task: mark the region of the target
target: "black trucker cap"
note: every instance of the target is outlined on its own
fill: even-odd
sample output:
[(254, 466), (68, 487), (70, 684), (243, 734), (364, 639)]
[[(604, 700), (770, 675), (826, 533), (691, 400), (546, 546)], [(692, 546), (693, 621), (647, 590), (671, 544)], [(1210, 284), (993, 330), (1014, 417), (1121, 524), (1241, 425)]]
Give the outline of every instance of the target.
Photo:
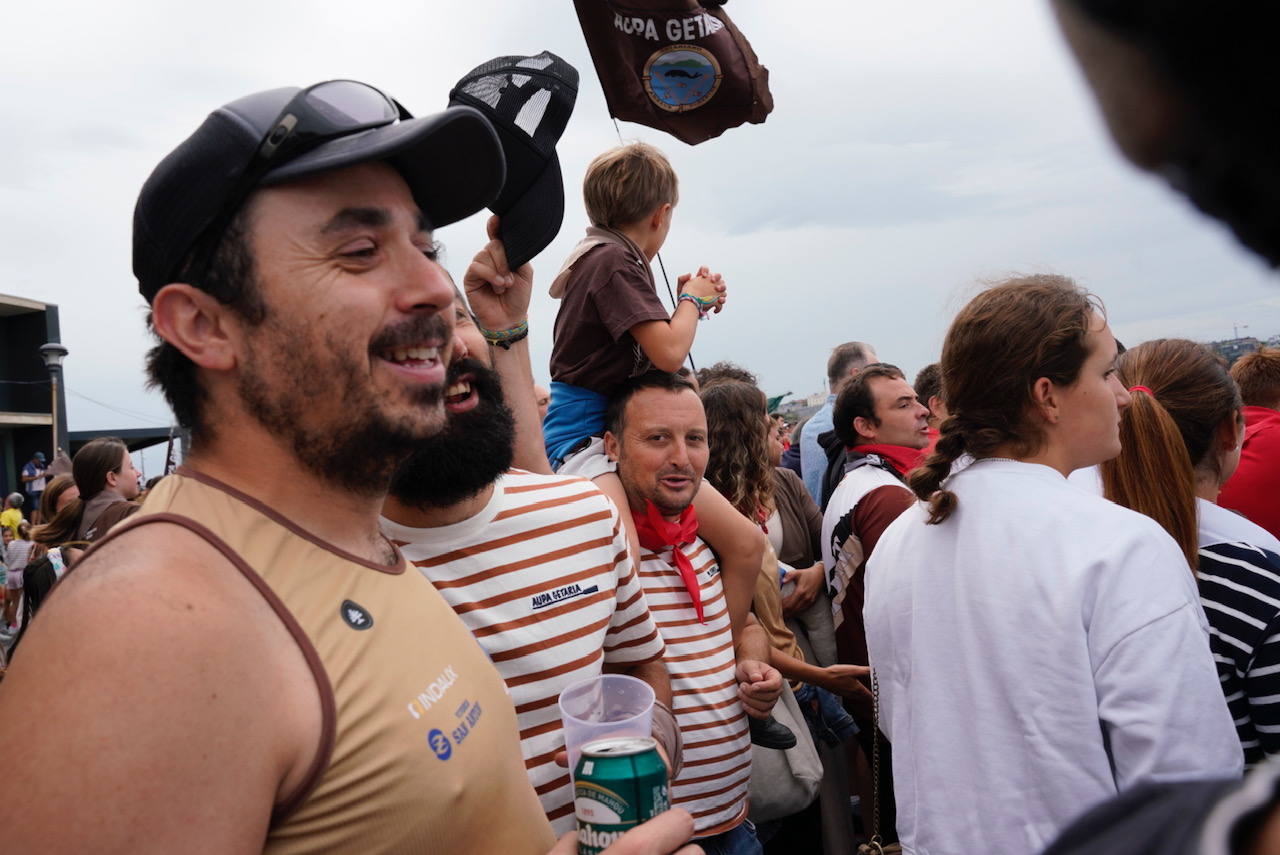
[(548, 50), (534, 56), (503, 56), (485, 63), (465, 75), (450, 93), (450, 106), (465, 105), (479, 109), (496, 127), (506, 160), (506, 182), (499, 197), (488, 207), (500, 217), (500, 235), (512, 270), (532, 259), (556, 237), (562, 223), (564, 212), (564, 185), (555, 146), (566, 127), (575, 105), (579, 78), (576, 68)]
[[(196, 131), (161, 161), (144, 184), (134, 212), (133, 268), (141, 292), (149, 303), (161, 286), (177, 280), (183, 262), (212, 226), (225, 226), (233, 209), (245, 201), (238, 193), (266, 138), (301, 88), (287, 87), (250, 94), (214, 110)], [(454, 107), (430, 116), (413, 118), (396, 103), (401, 118), (323, 141), (268, 169), (255, 185), (267, 186), (372, 160), (385, 160), (401, 174), (432, 228), (441, 227), (481, 210), (499, 195), (505, 176), (502, 147), (489, 121), (474, 108)]]

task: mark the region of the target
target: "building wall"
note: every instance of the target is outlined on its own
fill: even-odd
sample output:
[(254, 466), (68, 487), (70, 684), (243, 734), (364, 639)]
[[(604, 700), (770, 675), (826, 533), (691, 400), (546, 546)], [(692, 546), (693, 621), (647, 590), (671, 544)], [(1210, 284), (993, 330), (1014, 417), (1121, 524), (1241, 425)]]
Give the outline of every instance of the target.
[[(41, 309), (29, 309), (30, 301), (8, 300), (0, 294), (0, 412), (49, 415), (51, 402), (49, 375), (38, 349), (47, 342), (60, 342), (58, 307), (40, 303)], [(20, 489), (19, 473), (23, 464), (39, 449), (51, 459), (53, 455), (51, 429), (49, 425), (16, 426), (0, 424), (0, 485), (6, 494)], [(67, 428), (64, 381), (59, 383), (58, 417), (60, 444), (66, 449)]]

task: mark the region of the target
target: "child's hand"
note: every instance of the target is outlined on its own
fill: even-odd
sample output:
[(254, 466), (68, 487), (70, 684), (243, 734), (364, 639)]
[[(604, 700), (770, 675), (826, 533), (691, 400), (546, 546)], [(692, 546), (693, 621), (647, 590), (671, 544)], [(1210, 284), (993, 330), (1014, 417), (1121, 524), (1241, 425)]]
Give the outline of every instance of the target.
[(533, 269), (528, 263), (513, 272), (508, 267), (505, 249), (498, 236), (499, 219), (495, 214), (487, 223), (489, 241), (476, 255), (464, 274), (463, 284), (467, 299), (481, 327), (492, 330), (506, 330), (526, 320), (531, 297)]
[(714, 297), (718, 298), (714, 305), (707, 307), (712, 311), (719, 313), (724, 305), (727, 294), (727, 287), (719, 273), (711, 273), (705, 266), (700, 268), (696, 274), (686, 274), (678, 279), (681, 293), (688, 293), (703, 300)]

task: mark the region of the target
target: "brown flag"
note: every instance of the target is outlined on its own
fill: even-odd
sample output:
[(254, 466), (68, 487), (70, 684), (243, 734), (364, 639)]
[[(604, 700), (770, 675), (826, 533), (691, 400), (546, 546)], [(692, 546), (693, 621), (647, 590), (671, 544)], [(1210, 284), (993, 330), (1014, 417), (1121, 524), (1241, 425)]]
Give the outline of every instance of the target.
[(752, 48), (718, 4), (704, 6), (691, 0), (626, 0), (625, 5), (607, 0), (575, 0), (575, 7), (612, 116), (665, 131), (689, 144), (697, 144), (745, 122), (762, 123), (773, 107), (766, 68), (761, 66)]

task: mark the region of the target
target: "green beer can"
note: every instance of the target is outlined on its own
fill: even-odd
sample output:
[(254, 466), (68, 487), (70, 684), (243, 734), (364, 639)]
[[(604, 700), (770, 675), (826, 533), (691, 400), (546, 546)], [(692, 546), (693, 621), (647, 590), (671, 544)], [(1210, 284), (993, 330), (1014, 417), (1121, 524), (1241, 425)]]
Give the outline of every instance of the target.
[(578, 825), (579, 855), (598, 855), (628, 830), (669, 808), (667, 769), (652, 738), (627, 736), (600, 739), (585, 744), (574, 775), (576, 817)]

